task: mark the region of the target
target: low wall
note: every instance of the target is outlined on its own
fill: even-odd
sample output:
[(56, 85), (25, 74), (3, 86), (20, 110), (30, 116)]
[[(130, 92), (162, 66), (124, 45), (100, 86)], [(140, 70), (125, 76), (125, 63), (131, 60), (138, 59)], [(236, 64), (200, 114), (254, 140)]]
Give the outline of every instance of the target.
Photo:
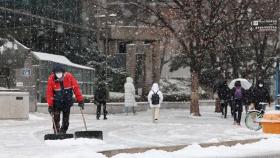
[(25, 92), (21, 92), (17, 91), (15, 92), (9, 91), (11, 92), (6, 92), (2, 91), (1, 93), (0, 91), (0, 119), (28, 119), (29, 115), (28, 116), (29, 110), (29, 93)]
[[(190, 107), (190, 102), (163, 102), (161, 106), (162, 109), (189, 109)], [(107, 111), (112, 114), (119, 113), (123, 113), (124, 111), (124, 103), (122, 102), (118, 103), (107, 103)], [(95, 114), (96, 112), (96, 105), (95, 105), (92, 103), (85, 103), (85, 108), (84, 113), (89, 114)], [(37, 103), (37, 112), (44, 113), (48, 113), (47, 103)], [(138, 102), (138, 106), (136, 107), (136, 111), (147, 111), (149, 108), (149, 106), (147, 102)], [(200, 100), (199, 102), (200, 106), (213, 106), (215, 105), (215, 101), (213, 100)], [(80, 113), (79, 108), (77, 105), (77, 103), (75, 103), (73, 107), (71, 109), (71, 113)], [(130, 111), (132, 110), (130, 109), (129, 109)]]

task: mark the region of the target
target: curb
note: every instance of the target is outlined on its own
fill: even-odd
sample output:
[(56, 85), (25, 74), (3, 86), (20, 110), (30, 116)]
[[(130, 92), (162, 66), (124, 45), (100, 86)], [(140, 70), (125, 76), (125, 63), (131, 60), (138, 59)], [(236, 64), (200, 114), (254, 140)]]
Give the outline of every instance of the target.
[[(131, 154), (138, 153), (142, 153), (153, 149), (158, 150), (162, 150), (168, 152), (172, 152), (180, 150), (192, 144), (187, 144), (189, 145), (178, 145), (172, 146), (154, 147), (134, 148), (123, 149), (119, 149), (103, 151), (98, 152), (110, 158), (111, 157), (121, 153), (127, 153)], [(224, 146), (233, 146), (237, 144), (248, 144), (257, 142), (261, 140), (262, 139), (267, 139), (265, 138), (258, 138), (256, 139), (238, 140), (231, 141), (227, 141), (215, 143), (204, 143), (198, 144), (202, 147), (219, 146), (223, 145)]]

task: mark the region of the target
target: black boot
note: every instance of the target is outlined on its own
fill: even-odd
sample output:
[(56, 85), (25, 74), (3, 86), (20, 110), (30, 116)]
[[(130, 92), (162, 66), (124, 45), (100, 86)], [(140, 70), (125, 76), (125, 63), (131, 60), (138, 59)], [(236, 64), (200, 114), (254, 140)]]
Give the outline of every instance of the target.
[(96, 119), (99, 120), (100, 119), (100, 115), (96, 115)]
[(66, 130), (62, 129), (60, 129), (59, 132), (59, 134), (66, 134)]

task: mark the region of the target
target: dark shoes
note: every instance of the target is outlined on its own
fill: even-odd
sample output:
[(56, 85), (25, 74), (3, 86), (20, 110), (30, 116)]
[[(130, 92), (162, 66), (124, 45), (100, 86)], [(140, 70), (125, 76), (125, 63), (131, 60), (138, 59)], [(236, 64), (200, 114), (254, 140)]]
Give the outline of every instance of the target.
[(66, 134), (66, 131), (62, 129), (60, 129), (58, 133), (61, 134)]
[[(100, 116), (97, 115), (96, 118), (98, 120), (100, 120)], [(107, 117), (105, 115), (103, 119), (106, 120), (107, 120)]]

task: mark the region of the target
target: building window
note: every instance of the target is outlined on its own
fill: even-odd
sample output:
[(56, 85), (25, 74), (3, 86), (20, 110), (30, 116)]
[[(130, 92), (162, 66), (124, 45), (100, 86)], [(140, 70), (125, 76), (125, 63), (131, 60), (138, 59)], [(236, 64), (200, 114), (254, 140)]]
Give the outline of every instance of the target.
[(126, 46), (126, 45), (132, 43), (130, 41), (128, 42), (120, 42), (118, 47), (119, 53), (126, 54), (127, 53)]

